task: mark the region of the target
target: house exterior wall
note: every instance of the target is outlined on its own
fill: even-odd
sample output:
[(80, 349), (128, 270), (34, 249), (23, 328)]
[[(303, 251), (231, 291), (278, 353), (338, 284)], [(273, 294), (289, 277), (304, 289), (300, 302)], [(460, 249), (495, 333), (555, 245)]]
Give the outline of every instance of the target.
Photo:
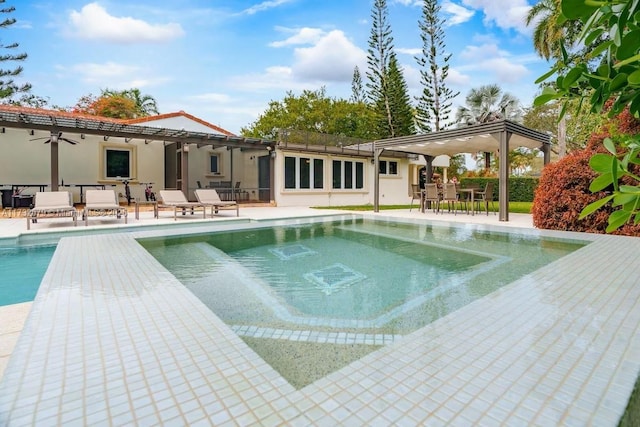
[[(164, 160), (163, 145), (160, 141), (147, 144), (140, 140), (133, 140), (126, 144), (122, 138), (116, 138), (105, 141), (102, 137), (87, 135), (83, 140), (80, 134), (65, 133), (63, 137), (79, 142), (75, 146), (61, 140), (58, 144), (59, 174), (60, 184), (65, 184), (59, 189), (73, 192), (75, 204), (80, 202), (80, 189), (77, 185), (104, 185), (124, 195), (124, 186), (121, 181), (105, 178), (103, 153), (106, 148), (120, 148), (132, 150), (134, 163), (132, 168), (131, 193), (132, 197), (144, 197), (144, 189), (136, 182), (153, 182), (156, 189), (164, 184)], [(0, 184), (5, 186), (35, 184), (46, 185), (50, 190), (51, 178), (51, 144), (43, 144), (50, 135), (48, 132), (35, 132), (33, 136), (25, 129), (6, 129), (0, 140), (4, 153), (11, 153), (0, 157)], [(23, 189), (23, 194), (34, 194), (39, 188), (32, 187)], [(45, 138), (32, 141), (35, 138)]]
[[(348, 156), (298, 152), (282, 150), (278, 150), (275, 162), (275, 184), (274, 182), (276, 206), (338, 206), (374, 204), (374, 188), (375, 170), (370, 157), (348, 157)], [(323, 189), (291, 189), (285, 188), (285, 157), (291, 157), (307, 159), (320, 159), (324, 160), (323, 173)], [(409, 161), (404, 158), (391, 158), (381, 157), (381, 160), (387, 161), (398, 162), (398, 173), (394, 175), (380, 175), (380, 204), (388, 205), (395, 204), (408, 204), (410, 200)], [(333, 189), (333, 171), (332, 166), (334, 160), (343, 161), (362, 162), (364, 169), (364, 184), (362, 189)]]

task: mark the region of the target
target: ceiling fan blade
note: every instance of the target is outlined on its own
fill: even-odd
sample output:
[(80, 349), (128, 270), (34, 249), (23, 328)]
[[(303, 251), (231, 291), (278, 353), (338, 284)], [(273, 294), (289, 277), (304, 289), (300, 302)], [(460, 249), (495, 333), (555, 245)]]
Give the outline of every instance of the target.
[(72, 145), (75, 145), (79, 142), (65, 138), (60, 138), (58, 139), (66, 142)]
[(47, 139), (44, 143), (45, 144), (49, 144), (51, 141), (51, 139)]
[(47, 136), (46, 137), (42, 137), (30, 139), (30, 141), (34, 141), (39, 140), (48, 139), (51, 137)]

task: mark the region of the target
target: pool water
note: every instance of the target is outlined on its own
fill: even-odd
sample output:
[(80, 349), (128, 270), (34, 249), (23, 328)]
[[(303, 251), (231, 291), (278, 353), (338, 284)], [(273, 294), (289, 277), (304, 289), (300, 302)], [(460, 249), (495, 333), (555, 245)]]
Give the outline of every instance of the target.
[[(543, 238), (534, 234), (490, 233), (473, 228), (440, 226), (405, 222), (349, 218), (342, 220), (299, 225), (253, 228), (196, 235), (139, 239), (140, 243), (210, 309), (240, 335), (245, 342), (294, 386), (300, 388), (380, 347), (462, 307), (584, 246), (586, 242)], [(348, 337), (340, 342), (334, 337)]]
[(229, 323), (270, 325), (283, 324), (381, 329), (386, 332), (406, 333), (504, 285), (583, 246), (584, 242), (571, 242), (508, 234), (492, 234), (461, 229), (358, 219), (309, 225), (262, 228), (194, 236), (146, 239), (140, 241), (154, 256), (220, 317)]
[(29, 301), (33, 301), (51, 259), (55, 250), (56, 245), (48, 245), (46, 246), (16, 247), (4, 248), (0, 246), (0, 306), (15, 304)]

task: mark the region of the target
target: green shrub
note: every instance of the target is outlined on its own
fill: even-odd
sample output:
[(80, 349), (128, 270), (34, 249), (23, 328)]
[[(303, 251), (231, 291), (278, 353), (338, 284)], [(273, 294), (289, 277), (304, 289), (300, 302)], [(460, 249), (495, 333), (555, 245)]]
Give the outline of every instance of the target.
[[(640, 129), (640, 123), (627, 113), (623, 113), (615, 118), (601, 131), (592, 135), (585, 149), (575, 151), (556, 162), (548, 165), (543, 169), (539, 184), (536, 190), (532, 212), (534, 225), (539, 228), (549, 229), (598, 233), (604, 234), (608, 223), (608, 218), (614, 208), (608, 205), (581, 220), (578, 219), (580, 213), (585, 206), (607, 195), (607, 191), (592, 193), (589, 189), (590, 184), (597, 175), (589, 166), (589, 160), (594, 154), (607, 152), (602, 143), (606, 137), (617, 136), (623, 133), (637, 133)], [(612, 234), (640, 236), (640, 225), (627, 224)]]
[[(534, 199), (534, 193), (538, 183), (538, 178), (510, 177), (509, 180), (509, 202), (532, 202)], [(498, 201), (499, 183), (499, 179), (494, 177), (489, 178), (483, 177), (463, 177), (460, 182), (462, 187), (473, 187), (484, 188), (489, 181), (494, 181), (494, 196), (493, 200)]]

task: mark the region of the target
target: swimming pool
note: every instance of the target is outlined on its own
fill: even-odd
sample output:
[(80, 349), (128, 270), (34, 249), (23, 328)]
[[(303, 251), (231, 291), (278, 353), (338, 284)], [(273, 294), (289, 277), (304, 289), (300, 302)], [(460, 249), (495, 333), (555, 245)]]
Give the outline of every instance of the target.
[(33, 300), (36, 294), (42, 278), (47, 268), (55, 250), (55, 245), (39, 245), (23, 247), (16, 246), (6, 247), (0, 247), (0, 306), (21, 303)]
[[(273, 365), (280, 365), (290, 352), (299, 353), (291, 343), (296, 331), (316, 336), (315, 344), (327, 344), (332, 333), (353, 337), (349, 344), (370, 344), (368, 348), (358, 347), (356, 353), (372, 351), (385, 342), (386, 337), (401, 337), (507, 284), (584, 246), (585, 242), (571, 241), (504, 233), (489, 233), (476, 230), (378, 220), (347, 219), (315, 224), (262, 228), (197, 235), (141, 239), (140, 243), (218, 316), (243, 336), (250, 345)], [(334, 357), (347, 363), (353, 359), (353, 348), (343, 345), (333, 350)], [(279, 372), (290, 379), (289, 371), (296, 361), (288, 361)], [(305, 385), (316, 378), (311, 376), (307, 381), (291, 380), (298, 385)], [(316, 362), (314, 370), (319, 371), (323, 363)]]
[[(186, 233), (165, 232), (62, 238), (0, 385), (0, 424), (109, 424), (194, 424), (198, 422), (286, 425), (373, 425), (377, 423), (417, 425), (453, 423), (467, 425), (566, 424), (616, 426), (640, 368), (640, 279), (632, 268), (640, 246), (638, 238), (530, 230), (513, 230), (516, 236), (579, 239), (590, 243), (380, 349), (300, 389), (296, 390), (244, 342), (134, 239)], [(292, 333), (287, 340), (257, 338), (255, 333), (249, 340), (288, 345), (289, 359), (306, 358), (308, 370), (314, 370), (317, 358), (336, 359), (335, 345), (328, 348), (318, 343), (323, 332), (272, 328), (271, 335)], [(459, 241), (476, 232), (505, 234), (507, 227), (459, 225), (454, 231)], [(294, 228), (304, 221), (293, 219), (263, 224)], [(205, 234), (224, 225), (216, 221), (191, 232)], [(422, 226), (420, 233), (429, 233), (428, 218), (412, 221)], [(350, 339), (349, 333), (335, 333), (334, 342)], [(439, 236), (441, 226), (430, 234)]]

